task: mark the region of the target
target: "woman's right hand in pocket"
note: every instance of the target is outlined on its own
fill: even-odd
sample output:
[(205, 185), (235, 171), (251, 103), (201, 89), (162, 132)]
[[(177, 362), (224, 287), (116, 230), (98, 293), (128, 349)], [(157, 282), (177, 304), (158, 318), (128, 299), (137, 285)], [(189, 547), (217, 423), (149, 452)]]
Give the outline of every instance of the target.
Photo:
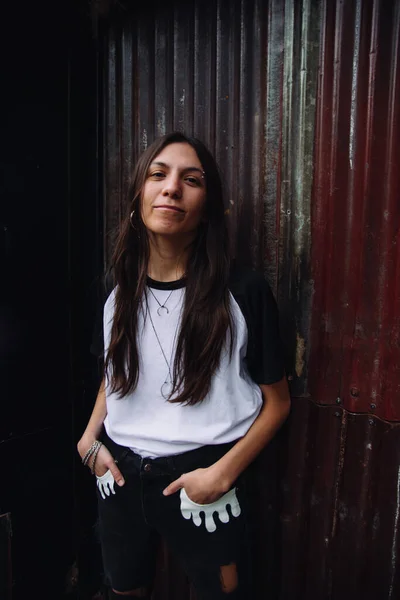
[[(98, 451), (95, 463), (95, 473), (97, 477), (101, 477), (109, 470), (114, 478), (114, 479), (119, 486), (123, 486), (125, 482), (122, 474), (109, 450), (103, 445), (102, 445)], [(82, 439), (78, 444), (78, 451), (81, 457), (82, 458), (90, 447), (92, 443), (85, 443)], [(92, 458), (90, 458), (88, 465), (90, 467), (92, 463)]]

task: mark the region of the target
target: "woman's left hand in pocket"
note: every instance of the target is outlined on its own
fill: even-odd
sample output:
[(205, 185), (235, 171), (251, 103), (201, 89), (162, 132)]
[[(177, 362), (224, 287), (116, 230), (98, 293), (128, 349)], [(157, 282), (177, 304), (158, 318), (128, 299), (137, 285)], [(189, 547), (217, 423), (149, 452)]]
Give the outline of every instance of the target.
[(190, 500), (198, 504), (210, 504), (216, 501), (229, 490), (229, 484), (224, 479), (218, 471), (211, 466), (207, 468), (200, 468), (183, 475), (171, 483), (168, 487), (164, 489), (163, 494), (166, 496), (173, 494), (183, 488)]

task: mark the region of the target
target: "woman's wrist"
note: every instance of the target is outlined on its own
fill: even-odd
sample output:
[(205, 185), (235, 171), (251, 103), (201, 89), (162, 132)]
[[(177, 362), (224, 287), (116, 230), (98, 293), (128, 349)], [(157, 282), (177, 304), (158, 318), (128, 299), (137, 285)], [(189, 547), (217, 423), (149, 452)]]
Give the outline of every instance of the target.
[(220, 461), (215, 462), (210, 468), (217, 482), (220, 489), (221, 493), (226, 493), (231, 489), (234, 479), (230, 478), (228, 472), (224, 469), (223, 465), (219, 464)]
[(100, 436), (99, 435), (92, 431), (85, 431), (85, 432), (79, 441), (77, 445), (77, 450), (81, 457), (82, 457), (98, 438)]

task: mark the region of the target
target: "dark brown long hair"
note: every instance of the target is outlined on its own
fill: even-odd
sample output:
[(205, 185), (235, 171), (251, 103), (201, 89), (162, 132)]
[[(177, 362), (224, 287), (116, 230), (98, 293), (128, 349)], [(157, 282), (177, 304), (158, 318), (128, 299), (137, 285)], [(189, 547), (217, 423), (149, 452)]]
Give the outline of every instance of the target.
[(187, 143), (195, 150), (205, 173), (206, 191), (205, 218), (199, 227), (189, 255), (186, 270), (186, 291), (173, 368), (173, 387), (169, 401), (193, 405), (202, 401), (209, 392), (212, 377), (219, 365), (221, 352), (229, 346), (231, 352), (234, 332), (229, 299), (228, 282), (230, 266), (227, 227), (225, 218), (221, 179), (214, 158), (202, 142), (197, 139), (175, 132), (156, 139), (140, 157), (133, 174), (128, 195), (128, 209), (119, 234), (112, 260), (112, 269), (116, 287), (115, 308), (110, 343), (105, 363), (105, 372), (110, 375), (111, 389), (122, 397), (136, 388), (139, 375), (139, 359), (137, 341), (138, 315), (145, 292), (149, 255), (149, 242), (148, 233), (141, 216), (142, 192), (150, 165), (158, 154), (167, 146), (173, 143)]

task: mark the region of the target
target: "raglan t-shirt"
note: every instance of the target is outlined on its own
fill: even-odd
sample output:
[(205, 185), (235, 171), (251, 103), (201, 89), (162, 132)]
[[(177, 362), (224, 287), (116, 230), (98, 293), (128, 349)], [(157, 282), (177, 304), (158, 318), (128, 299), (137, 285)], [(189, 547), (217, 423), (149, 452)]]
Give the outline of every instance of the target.
[[(232, 318), (234, 323), (233, 351), (230, 355), (228, 342), (221, 354), (219, 367), (212, 377), (210, 391), (202, 402), (192, 406), (169, 402), (166, 398), (173, 369), (175, 350), (185, 296), (185, 279), (172, 282), (159, 282), (149, 278), (138, 319), (139, 378), (135, 390), (123, 397), (111, 391), (108, 378), (106, 377), (107, 416), (104, 423), (107, 433), (116, 443), (130, 448), (143, 457), (158, 457), (179, 454), (202, 446), (232, 442), (244, 436), (259, 414), (262, 404), (262, 396), (259, 384), (271, 384), (280, 381), (284, 375), (284, 370), (279, 331), (277, 306), (269, 285), (260, 275), (249, 270), (233, 269), (231, 275), (229, 285)], [(96, 355), (106, 354), (110, 340), (116, 290), (112, 289), (105, 303), (103, 313), (103, 331), (95, 334), (92, 350)]]

